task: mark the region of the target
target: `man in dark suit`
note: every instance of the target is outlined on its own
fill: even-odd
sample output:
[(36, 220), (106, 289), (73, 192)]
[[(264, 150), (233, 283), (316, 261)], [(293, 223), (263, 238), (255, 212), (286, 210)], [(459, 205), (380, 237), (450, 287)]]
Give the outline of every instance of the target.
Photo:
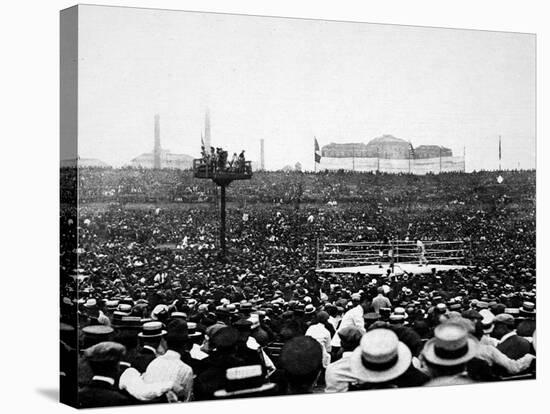
[(530, 352), (531, 346), (530, 342), (524, 338), (517, 335), (515, 329), (515, 321), (513, 316), (508, 314), (503, 313), (496, 316), (494, 323), (494, 329), (492, 335), (500, 341), (496, 348), (506, 355), (509, 359), (517, 360)]
[(108, 342), (101, 342), (85, 350), (84, 355), (93, 373), (92, 381), (78, 391), (78, 403), (80, 407), (85, 408), (126, 405), (135, 403), (134, 399), (118, 390), (115, 384), (119, 374), (119, 363), (125, 352), (125, 348), (120, 343)]
[(150, 362), (155, 359), (162, 350), (166, 348), (164, 337), (167, 332), (163, 329), (163, 325), (160, 321), (145, 322), (142, 327), (142, 331), (138, 335), (141, 345), (133, 357), (129, 361), (132, 367), (141, 373), (145, 372)]
[(209, 357), (203, 360), (204, 368), (203, 372), (199, 374), (195, 381), (194, 388), (194, 394), (195, 400), (203, 400), (212, 399), (216, 391), (224, 388), (226, 384), (226, 373), (227, 369), (240, 366), (259, 365), (262, 369), (262, 374), (265, 374), (265, 365), (261, 358), (259, 353), (248, 348), (240, 342), (241, 336), (238, 330), (232, 327), (223, 327), (215, 332), (210, 339), (212, 348)]

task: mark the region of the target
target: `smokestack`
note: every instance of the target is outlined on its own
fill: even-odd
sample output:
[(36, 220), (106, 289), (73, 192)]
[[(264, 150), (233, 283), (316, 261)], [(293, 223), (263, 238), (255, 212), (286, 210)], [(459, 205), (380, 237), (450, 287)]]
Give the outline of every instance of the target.
[(211, 146), (211, 140), (210, 119), (210, 114), (208, 109), (206, 110), (205, 121), (205, 126), (204, 141), (206, 149), (209, 151)]
[(264, 139), (261, 139), (260, 142), (260, 152), (261, 150), (260, 159), (260, 168), (262, 171), (265, 170), (264, 157)]
[(154, 163), (153, 167), (156, 169), (161, 169), (161, 155), (160, 132), (160, 117), (157, 113), (154, 118), (154, 154)]

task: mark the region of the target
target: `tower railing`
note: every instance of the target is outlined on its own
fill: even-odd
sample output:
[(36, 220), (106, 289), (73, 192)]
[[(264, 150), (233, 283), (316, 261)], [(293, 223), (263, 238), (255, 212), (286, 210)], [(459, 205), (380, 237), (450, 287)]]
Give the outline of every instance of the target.
[(216, 178), (235, 180), (250, 179), (252, 176), (252, 170), (251, 161), (245, 161), (242, 165), (234, 167), (219, 168), (218, 166), (213, 163), (209, 163), (202, 159), (193, 159), (193, 165), (194, 177), (199, 178), (218, 179)]

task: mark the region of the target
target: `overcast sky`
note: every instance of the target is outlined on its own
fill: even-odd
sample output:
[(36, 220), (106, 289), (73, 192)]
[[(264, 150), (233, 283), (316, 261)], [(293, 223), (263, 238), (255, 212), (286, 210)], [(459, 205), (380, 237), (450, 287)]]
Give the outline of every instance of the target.
[(365, 142), (387, 133), (411, 141), (413, 145), (434, 144), (450, 147), (457, 156), (466, 148), (466, 170), (498, 168), (498, 135), (502, 136), (502, 168), (535, 168), (535, 36), (524, 34), (259, 17), (93, 6), (81, 6), (79, 16), (79, 155), (83, 158), (98, 158), (114, 166), (126, 165), (131, 158), (153, 149), (154, 114), (160, 114), (162, 148), (198, 157), (206, 108), (211, 112), (212, 144), (236, 153), (244, 148), (251, 159), (259, 160), (260, 139), (264, 137), (266, 167), (273, 170), (298, 161), (307, 169), (313, 169), (313, 136), (317, 137), (321, 146), (332, 142)]

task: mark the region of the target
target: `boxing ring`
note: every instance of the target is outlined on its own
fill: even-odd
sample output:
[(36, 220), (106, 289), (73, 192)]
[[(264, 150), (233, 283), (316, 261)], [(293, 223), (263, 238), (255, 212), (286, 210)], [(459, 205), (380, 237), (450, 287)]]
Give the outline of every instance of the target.
[(374, 275), (378, 276), (388, 274), (388, 270), (395, 275), (406, 274), (426, 274), (434, 271), (443, 271), (463, 269), (469, 267), (464, 264), (466, 257), (464, 241), (422, 241), (423, 247), (417, 246), (417, 241), (399, 240), (393, 240), (385, 242), (328, 243), (317, 249), (317, 267), (316, 272), (323, 273), (337, 273)]

